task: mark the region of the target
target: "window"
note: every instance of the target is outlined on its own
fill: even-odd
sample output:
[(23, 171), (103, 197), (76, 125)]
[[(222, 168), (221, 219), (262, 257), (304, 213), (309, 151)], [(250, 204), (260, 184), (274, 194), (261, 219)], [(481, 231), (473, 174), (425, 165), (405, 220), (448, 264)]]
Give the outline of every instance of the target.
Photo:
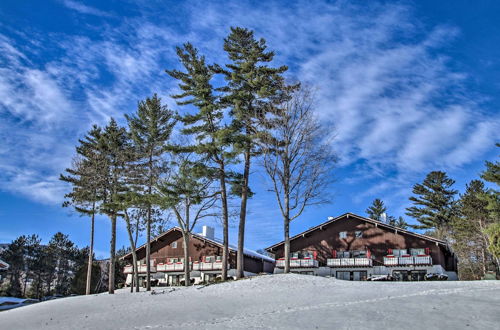
[(210, 263), (215, 262), (215, 256), (209, 256), (205, 257), (205, 262)]
[(298, 259), (299, 257), (299, 252), (293, 252), (295, 253), (291, 253), (290, 256), (292, 258), (294, 258)]
[(366, 255), (366, 251), (364, 250), (360, 250), (358, 251), (352, 251), (352, 254), (353, 258), (364, 258), (368, 257)]
[(177, 248), (177, 242), (172, 242), (171, 245), (172, 248)]
[(337, 253), (337, 257), (340, 258), (349, 258), (350, 256), (350, 252), (348, 251), (338, 251)]
[(343, 232), (339, 232), (339, 237), (340, 239), (344, 239), (347, 238), (347, 232), (345, 231), (341, 231)]
[(216, 256), (216, 260), (217, 262), (221, 262), (222, 260), (222, 256)]
[(357, 238), (361, 238), (362, 236), (362, 231), (355, 231), (355, 237)]
[(412, 256), (425, 255), (425, 249), (421, 248), (414, 248), (410, 249), (410, 251)]
[(395, 256), (399, 257), (400, 256), (408, 255), (408, 253), (407, 249), (394, 249), (392, 254)]

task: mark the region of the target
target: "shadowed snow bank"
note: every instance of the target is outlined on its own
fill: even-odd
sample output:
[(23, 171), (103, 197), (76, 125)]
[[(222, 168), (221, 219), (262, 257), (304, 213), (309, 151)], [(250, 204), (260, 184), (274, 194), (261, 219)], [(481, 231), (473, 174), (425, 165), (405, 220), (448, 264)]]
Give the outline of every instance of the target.
[(443, 328), (495, 329), (500, 323), (500, 281), (448, 282), (405, 282), (399, 283), (383, 282), (348, 282), (327, 278), (290, 274), (265, 276), (203, 287), (177, 288), (156, 288), (154, 294), (146, 292), (131, 295), (126, 288), (115, 295), (104, 294), (74, 297), (46, 302), (2, 313), (0, 317), (2, 329), (129, 329), (198, 328), (209, 329), (232, 328), (251, 329), (255, 328), (320, 329), (345, 328), (384, 329), (403, 328), (408, 329)]

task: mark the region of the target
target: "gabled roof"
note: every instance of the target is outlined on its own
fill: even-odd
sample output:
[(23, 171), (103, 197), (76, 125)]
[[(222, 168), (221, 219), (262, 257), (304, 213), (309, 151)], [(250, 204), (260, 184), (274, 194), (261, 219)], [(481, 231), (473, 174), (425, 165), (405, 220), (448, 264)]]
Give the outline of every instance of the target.
[[(307, 230), (290, 238), (290, 242), (291, 241), (298, 238), (303, 237), (308, 234), (317, 230), (321, 230), (325, 226), (327, 226), (337, 221), (341, 220), (345, 218), (352, 218), (366, 222), (374, 224), (378, 226), (397, 231), (403, 234), (414, 236), (419, 238), (437, 243), (446, 246), (448, 245), (446, 241), (413, 232), (394, 226), (369, 218), (368, 218), (351, 213), (346, 213)], [(282, 241), (264, 249), (271, 252), (275, 248), (285, 243)]]
[[(275, 263), (274, 259), (264, 255), (252, 250), (244, 249), (244, 255), (256, 259), (260, 259)], [(198, 234), (192, 233), (192, 237), (209, 243), (217, 246), (223, 248), (223, 243), (217, 239), (210, 239), (202, 235)], [(173, 227), (150, 240), (152, 243), (159, 240), (174, 231), (178, 231), (178, 232), (182, 233), (180, 227)], [(229, 244), (229, 250), (237, 253), (237, 247)], [(136, 251), (146, 248), (146, 242), (136, 249)], [(119, 259), (124, 259), (129, 256), (131, 256), (131, 253), (128, 253)]]

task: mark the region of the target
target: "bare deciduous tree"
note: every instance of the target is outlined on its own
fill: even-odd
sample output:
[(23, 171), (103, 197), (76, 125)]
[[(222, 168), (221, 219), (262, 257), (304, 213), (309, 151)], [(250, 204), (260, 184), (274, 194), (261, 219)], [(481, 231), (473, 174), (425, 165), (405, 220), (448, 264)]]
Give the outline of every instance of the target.
[(288, 273), (290, 269), (290, 247), (289, 230), (290, 222), (299, 217), (307, 206), (322, 204), (330, 201), (329, 186), (333, 182), (332, 169), (337, 160), (327, 139), (332, 131), (323, 127), (315, 117), (313, 111), (314, 98), (310, 89), (302, 87), (283, 99), (274, 106), (272, 117), (266, 119), (266, 124), (269, 129), (267, 134), (261, 139), (263, 146), (263, 165), (272, 182), (272, 190), (275, 194), (284, 222), (284, 247), (285, 265), (284, 272)]

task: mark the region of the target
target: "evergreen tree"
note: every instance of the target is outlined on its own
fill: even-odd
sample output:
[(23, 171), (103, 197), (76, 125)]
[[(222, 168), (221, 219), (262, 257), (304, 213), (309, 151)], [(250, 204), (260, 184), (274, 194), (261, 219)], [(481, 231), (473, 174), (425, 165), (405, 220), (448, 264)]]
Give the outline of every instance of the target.
[(394, 225), (395, 226), (397, 227), (405, 230), (408, 229), (409, 225), (408, 224), (404, 219), (402, 216), (399, 216), (397, 220)]
[(75, 247), (73, 242), (69, 240), (68, 236), (58, 231), (51, 239), (47, 247), (47, 253), (53, 255), (51, 256), (55, 262), (55, 294), (68, 295), (71, 289), (71, 283), (73, 276), (73, 266), (77, 253), (76, 247)]
[(382, 221), (382, 216), (387, 210), (386, 206), (385, 206), (383, 201), (379, 199), (375, 199), (372, 203), (372, 205), (367, 208), (365, 212), (367, 213), (368, 217), (374, 220), (381, 221)]
[[(496, 189), (488, 189), (482, 197), (488, 202), (488, 210), (491, 212), (491, 216), (500, 222), (500, 190)], [(482, 172), (481, 177), (486, 181), (496, 184), (496, 186), (500, 188), (500, 162), (497, 161), (493, 163), (493, 162), (486, 161), (486, 170)], [(500, 148), (500, 143), (497, 143), (496, 146)]]
[(458, 203), (460, 214), (452, 220), (453, 246), (455, 252), (459, 257), (459, 274), (461, 279), (481, 279), (486, 273), (487, 267), (491, 260), (491, 257), (488, 252), (488, 239), (484, 231), (491, 222), (491, 219), (487, 207), (489, 203), (481, 198), (485, 193), (484, 183), (478, 180), (472, 180), (466, 187), (465, 193), (461, 195)]
[(222, 277), (226, 281), (229, 250), (229, 239), (228, 235), (229, 225), (228, 194), (226, 186), (227, 180), (235, 175), (227, 169), (228, 164), (234, 161), (235, 155), (230, 149), (233, 142), (234, 133), (233, 129), (224, 123), (224, 113), (211, 83), (214, 73), (205, 62), (205, 58), (198, 55), (198, 50), (188, 43), (182, 48), (177, 48), (178, 57), (184, 68), (184, 71), (172, 70), (166, 72), (178, 81), (182, 93), (173, 96), (179, 105), (195, 105), (197, 113), (187, 113), (179, 117), (184, 126), (181, 133), (194, 137), (196, 143), (175, 148), (177, 152), (194, 152), (210, 166), (213, 178), (218, 181), (222, 214), (223, 236)]
[(141, 182), (143, 189), (140, 193), (146, 213), (146, 264), (147, 272), (146, 277), (147, 291), (151, 291), (150, 276), (150, 251), (151, 229), (154, 209), (153, 208), (152, 200), (154, 193), (154, 188), (157, 184), (161, 170), (166, 143), (170, 138), (174, 125), (175, 127), (174, 113), (165, 106), (161, 104), (161, 100), (155, 93), (152, 97), (140, 102), (136, 113), (133, 116), (125, 115), (128, 122), (130, 134), (133, 140), (136, 151), (140, 159), (138, 166), (142, 167), (144, 171)]
[(99, 204), (103, 199), (104, 181), (105, 174), (101, 171), (105, 168), (105, 164), (101, 150), (99, 148), (99, 139), (101, 139), (102, 129), (94, 125), (84, 138), (79, 140), (79, 144), (76, 148), (77, 156), (74, 160), (71, 168), (66, 169), (66, 174), (61, 174), (60, 180), (70, 183), (72, 188), (71, 192), (65, 195), (66, 200), (63, 204), (64, 207), (73, 206), (79, 214), (90, 216), (91, 221), (90, 240), (90, 250), (87, 271), (87, 275), (86, 294), (90, 294), (91, 286), (91, 269), (93, 261), (94, 233), (95, 216), (99, 208)]
[(175, 216), (182, 233), (184, 252), (184, 276), (185, 286), (190, 286), (190, 267), (191, 263), (189, 251), (189, 244), (193, 229), (200, 219), (209, 216), (216, 216), (211, 211), (217, 200), (217, 192), (212, 192), (210, 188), (212, 184), (211, 175), (207, 175), (208, 168), (204, 166), (203, 162), (194, 161), (189, 159), (189, 155), (180, 155), (175, 173), (167, 179), (161, 182), (159, 187), (160, 193), (159, 203), (166, 209), (171, 210)]
[(105, 157), (104, 165), (105, 181), (105, 198), (99, 210), (110, 218), (111, 222), (110, 257), (108, 292), (114, 294), (115, 285), (116, 259), (116, 220), (122, 210), (121, 199), (121, 194), (128, 189), (124, 181), (130, 160), (135, 155), (132, 148), (128, 133), (124, 128), (119, 126), (113, 118), (105, 128), (99, 142), (99, 147)]
[(417, 220), (421, 224), (410, 226), (416, 229), (427, 229), (434, 230), (435, 235), (440, 238), (444, 238), (455, 213), (456, 215), (456, 205), (454, 197), (458, 191), (451, 188), (455, 181), (447, 176), (445, 172), (437, 171), (433, 171), (427, 175), (422, 184), (416, 184), (413, 188), (413, 196), (408, 199), (413, 202), (414, 206), (408, 207), (406, 214)]
[(243, 154), (244, 168), (239, 189), (241, 193), (241, 201), (238, 234), (237, 277), (241, 278), (243, 274), (243, 259), (245, 226), (247, 209), (247, 200), (250, 196), (249, 181), (251, 162), (251, 158), (258, 153), (257, 144), (260, 128), (259, 122), (272, 107), (272, 99), (283, 92), (284, 82), (283, 74), (287, 69), (286, 65), (274, 68), (267, 65), (274, 59), (274, 52), (266, 50), (266, 42), (263, 38), (256, 40), (252, 31), (244, 28), (232, 27), (229, 35), (224, 41), (224, 49), (231, 61), (223, 68), (217, 65), (213, 67), (215, 72), (223, 74), (228, 84), (218, 90), (224, 93), (222, 104), (229, 107), (233, 126), (240, 133), (238, 139), (234, 145)]
[(8, 279), (8, 283), (2, 289), (1, 295), (16, 297), (23, 297), (23, 292), (21, 282), (22, 275), (26, 268), (25, 263), (25, 253), (27, 242), (27, 238), (23, 235), (12, 241), (4, 251), (0, 255), (1, 259), (8, 263), (10, 267), (7, 271), (6, 276)]

